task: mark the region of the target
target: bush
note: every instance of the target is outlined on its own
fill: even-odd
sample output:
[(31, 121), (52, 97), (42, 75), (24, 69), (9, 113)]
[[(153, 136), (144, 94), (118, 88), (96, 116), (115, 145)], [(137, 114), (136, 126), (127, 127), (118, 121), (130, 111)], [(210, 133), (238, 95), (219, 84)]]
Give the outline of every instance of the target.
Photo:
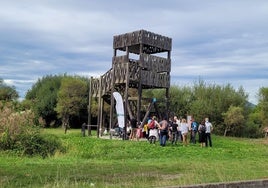
[(43, 157), (44, 158), (49, 156), (54, 155), (57, 150), (63, 151), (63, 148), (61, 143), (58, 138), (54, 135), (47, 135), (35, 134), (33, 135), (22, 135), (16, 147), (18, 147), (18, 149), (23, 155), (30, 156), (38, 155)]
[(61, 142), (56, 135), (45, 135), (41, 134), (39, 130), (37, 130), (37, 128), (28, 127), (19, 135), (14, 136), (9, 134), (9, 131), (6, 131), (1, 137), (0, 149), (3, 150), (10, 150), (14, 151), (19, 154), (21, 154), (27, 156), (42, 156), (43, 158), (54, 155), (57, 150), (62, 152), (65, 150), (64, 149)]
[(11, 135), (9, 130), (8, 129), (1, 135), (0, 144), (0, 149), (3, 150), (11, 150), (15, 151), (20, 154), (27, 156), (33, 156), (38, 155), (43, 157), (44, 158), (49, 156), (54, 155), (57, 150), (62, 151), (64, 151), (64, 149), (61, 142), (56, 135), (42, 135), (37, 127), (24, 126), (24, 129), (19, 135)]
[(259, 138), (263, 137), (263, 133), (260, 128), (260, 125), (256, 124), (253, 122), (247, 122), (245, 128), (244, 133), (244, 137), (253, 138)]
[(54, 135), (42, 135), (40, 132), (39, 126), (34, 125), (33, 121), (34, 119), (34, 115), (31, 111), (17, 112), (14, 110), (12, 104), (6, 104), (0, 103), (0, 150), (12, 150), (20, 154), (30, 156), (39, 155), (43, 157), (48, 157), (46, 156), (54, 155), (57, 150), (63, 151), (62, 145), (58, 138)]

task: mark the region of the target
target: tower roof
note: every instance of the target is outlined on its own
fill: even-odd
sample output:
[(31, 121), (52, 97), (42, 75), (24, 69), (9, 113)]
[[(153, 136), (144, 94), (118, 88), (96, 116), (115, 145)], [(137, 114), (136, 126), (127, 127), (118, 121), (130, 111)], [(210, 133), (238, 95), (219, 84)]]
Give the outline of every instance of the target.
[(168, 37), (148, 31), (144, 30), (140, 30), (132, 32), (114, 36), (113, 44), (113, 48), (116, 49), (123, 51), (126, 51), (126, 47), (128, 47), (130, 53), (140, 54), (141, 53), (140, 48), (141, 43), (142, 45), (142, 53), (151, 54), (164, 52), (171, 51), (172, 45), (172, 39)]

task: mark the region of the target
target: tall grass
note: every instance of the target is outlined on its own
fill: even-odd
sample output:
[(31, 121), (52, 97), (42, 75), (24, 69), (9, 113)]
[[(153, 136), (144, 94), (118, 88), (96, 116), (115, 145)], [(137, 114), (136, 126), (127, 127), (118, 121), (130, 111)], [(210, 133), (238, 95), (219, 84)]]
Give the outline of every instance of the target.
[(191, 145), (184, 147), (180, 144), (175, 146), (168, 143), (166, 147), (160, 147), (159, 144), (152, 145), (145, 141), (130, 141), (99, 139), (95, 137), (82, 137), (79, 130), (71, 130), (65, 135), (62, 129), (46, 129), (45, 132), (51, 134), (56, 134), (63, 142), (67, 152), (65, 153), (57, 153), (52, 157), (44, 159), (37, 157), (31, 158), (14, 156), (9, 153), (1, 153), (0, 158), (0, 187), (110, 187), (156, 187), (205, 183), (244, 180), (264, 178), (268, 178), (268, 149), (267, 140), (261, 139), (256, 140), (248, 139), (228, 138), (213, 136), (213, 148), (202, 148), (197, 145)]

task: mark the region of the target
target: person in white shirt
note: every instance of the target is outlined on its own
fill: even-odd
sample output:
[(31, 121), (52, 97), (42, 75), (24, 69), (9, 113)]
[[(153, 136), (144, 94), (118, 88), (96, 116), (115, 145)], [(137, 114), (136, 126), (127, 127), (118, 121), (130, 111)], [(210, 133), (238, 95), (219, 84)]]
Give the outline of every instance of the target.
[(182, 138), (181, 129), (181, 123), (180, 119), (177, 118), (177, 116), (174, 116), (174, 121), (175, 119), (176, 124), (178, 124), (178, 129), (177, 127), (178, 131), (178, 141), (181, 142), (182, 142)]
[(185, 118), (183, 118), (181, 124), (181, 132), (183, 140), (183, 145), (186, 146), (188, 144), (187, 137), (189, 129), (189, 127)]
[(206, 147), (208, 147), (208, 143), (211, 148), (212, 146), (211, 133), (213, 129), (213, 127), (211, 123), (209, 122), (209, 118), (205, 118), (206, 134), (205, 132), (206, 138), (206, 145), (205, 143)]

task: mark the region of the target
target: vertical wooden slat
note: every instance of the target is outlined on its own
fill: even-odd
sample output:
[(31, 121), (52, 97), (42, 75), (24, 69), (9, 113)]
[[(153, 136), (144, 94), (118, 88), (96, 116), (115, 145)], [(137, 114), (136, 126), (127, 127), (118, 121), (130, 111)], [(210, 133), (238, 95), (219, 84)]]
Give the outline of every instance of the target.
[[(102, 109), (100, 108), (102, 108), (100, 104), (101, 104), (101, 97), (102, 99), (101, 92), (102, 94), (101, 90), (99, 93), (98, 100), (99, 107), (98, 108), (98, 118), (97, 123), (98, 121), (97, 126), (97, 137), (99, 137), (100, 129), (100, 125), (101, 119), (100, 119), (102, 111)], [(100, 84), (99, 82), (100, 88), (102, 88), (102, 75), (99, 80)]]
[(87, 122), (88, 127), (87, 125), (88, 131), (88, 136), (91, 136), (91, 126), (90, 128), (91, 122), (91, 111), (92, 95), (92, 85), (93, 77), (90, 77), (89, 84), (89, 88), (88, 103), (88, 124)]
[[(137, 121), (140, 122), (141, 120), (141, 113), (140, 115), (141, 109), (141, 105), (142, 89), (142, 83), (141, 79), (139, 79), (138, 88), (138, 94), (137, 109)], [(139, 51), (140, 57), (142, 53), (143, 55), (142, 51), (143, 53), (142, 49), (143, 51), (143, 45), (144, 44), (140, 43), (140, 53)], [(139, 78), (141, 78), (142, 74), (141, 76), (141, 71), (139, 71)], [(140, 62), (140, 59), (139, 60)]]
[[(114, 79), (115, 75), (114, 72), (114, 68), (110, 71), (112, 71), (112, 75), (111, 79), (112, 77), (111, 84), (111, 91), (110, 98), (111, 102), (110, 107), (110, 116), (109, 125), (109, 129), (110, 131), (113, 127), (114, 122), (113, 122), (114, 106), (114, 96), (113, 98), (114, 87), (115, 77)], [(112, 136), (110, 133), (110, 138), (112, 138)]]
[[(127, 70), (126, 75), (125, 90), (124, 103), (124, 115), (125, 113), (124, 117), (125, 121), (124, 134), (125, 132), (124, 136), (126, 136), (126, 131), (127, 133), (126, 127), (127, 129), (126, 125), (128, 120), (127, 117), (128, 100), (128, 96), (129, 80), (129, 63), (126, 64), (127, 68), (126, 66)], [(129, 53), (128, 48), (127, 46), (127, 55), (129, 58)], [(123, 139), (125, 139), (124, 137)]]

